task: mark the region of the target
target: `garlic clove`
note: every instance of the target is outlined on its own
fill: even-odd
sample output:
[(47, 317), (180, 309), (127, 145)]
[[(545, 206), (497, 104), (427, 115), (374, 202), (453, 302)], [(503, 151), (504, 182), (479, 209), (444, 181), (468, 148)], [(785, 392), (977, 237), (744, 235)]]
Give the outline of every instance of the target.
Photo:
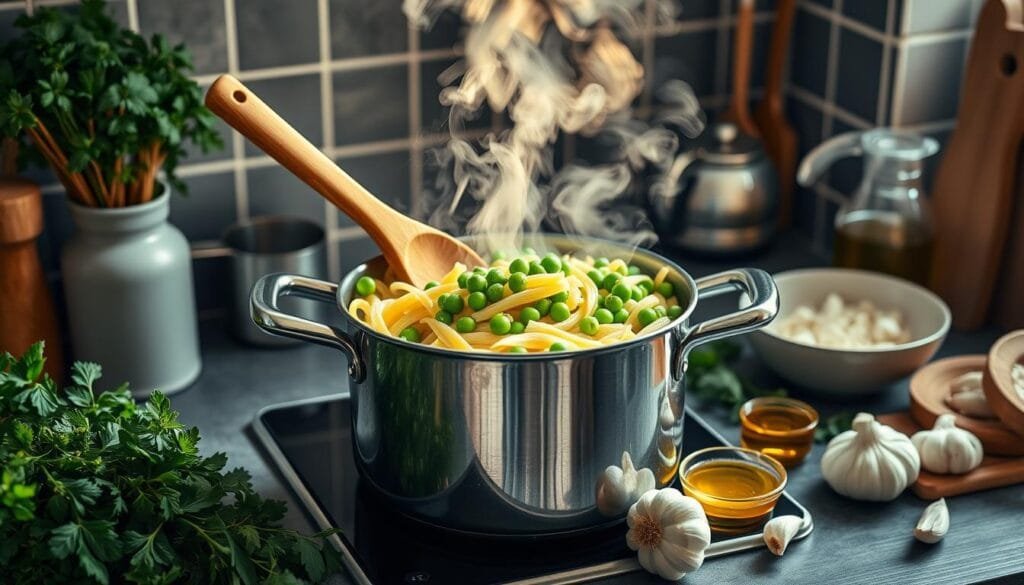
[(785, 515), (770, 519), (764, 527), (763, 534), (763, 538), (768, 549), (773, 554), (777, 556), (782, 556), (787, 548), (789, 544), (799, 531), (803, 524), (803, 520), (799, 517), (794, 515)]
[(916, 539), (924, 543), (933, 544), (939, 542), (945, 535), (948, 531), (950, 522), (948, 508), (944, 498), (942, 498), (926, 507), (913, 532)]

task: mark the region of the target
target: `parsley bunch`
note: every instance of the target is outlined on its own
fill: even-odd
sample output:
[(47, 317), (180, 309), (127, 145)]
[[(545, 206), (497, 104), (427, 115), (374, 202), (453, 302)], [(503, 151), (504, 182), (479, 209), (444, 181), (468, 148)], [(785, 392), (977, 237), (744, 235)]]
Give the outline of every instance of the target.
[(106, 14), (104, 0), (83, 0), (77, 12), (40, 8), (33, 16), (20, 16), (14, 25), (24, 32), (0, 48), (0, 133), (13, 139), (29, 137), (36, 152), (53, 168), (72, 199), (86, 206), (116, 207), (147, 202), (157, 194), (156, 174), (163, 168), (173, 188), (184, 189), (173, 173), (189, 140), (205, 151), (221, 145), (212, 113), (203, 106), (201, 88), (186, 75), (193, 68), (188, 52), (180, 45), (172, 47), (160, 34), (149, 40), (121, 27)]
[(739, 357), (743, 349), (738, 343), (728, 340), (722, 340), (703, 345), (690, 351), (686, 375), (688, 389), (704, 400), (717, 403), (729, 409), (734, 423), (739, 421), (739, 407), (750, 399), (763, 396), (787, 396), (786, 389), (770, 389), (760, 388), (747, 379), (737, 374), (729, 365)]
[(336, 550), (321, 540), (326, 533), (308, 537), (280, 527), (286, 509), (282, 502), (262, 499), (253, 489), (249, 476), (242, 468), (224, 472), (225, 454), (198, 455), (199, 430), (183, 426), (164, 395), (156, 393), (143, 405), (136, 404), (125, 386), (97, 394), (93, 387), (101, 372), (98, 364), (76, 363), (72, 368), (72, 385), (60, 392), (53, 381), (42, 373), (44, 360), (42, 343), (36, 343), (19, 360), (7, 353), (0, 356), (0, 581), (15, 583), (100, 583), (121, 582), (154, 584), (185, 583), (300, 583), (319, 580), (339, 566)]

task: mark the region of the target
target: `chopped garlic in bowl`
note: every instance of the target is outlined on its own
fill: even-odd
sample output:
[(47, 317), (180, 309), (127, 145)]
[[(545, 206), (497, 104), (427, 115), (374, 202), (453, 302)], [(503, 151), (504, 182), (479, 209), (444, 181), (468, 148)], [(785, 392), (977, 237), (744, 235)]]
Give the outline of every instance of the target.
[(807, 305), (800, 306), (772, 326), (773, 332), (791, 341), (808, 345), (840, 349), (889, 347), (910, 341), (911, 337), (909, 329), (904, 325), (903, 315), (897, 310), (883, 310), (870, 301), (864, 300), (853, 302), (846, 301), (838, 294), (834, 292), (828, 294), (818, 311)]

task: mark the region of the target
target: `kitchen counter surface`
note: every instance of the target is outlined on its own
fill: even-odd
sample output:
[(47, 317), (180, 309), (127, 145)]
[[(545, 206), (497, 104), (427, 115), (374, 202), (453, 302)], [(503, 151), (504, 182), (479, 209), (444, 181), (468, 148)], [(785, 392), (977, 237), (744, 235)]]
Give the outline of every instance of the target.
[[(792, 544), (784, 558), (775, 558), (764, 550), (741, 553), (708, 561), (700, 570), (686, 577), (686, 583), (919, 583), (1024, 582), (1024, 486), (1015, 486), (948, 499), (952, 528), (942, 543), (931, 546), (918, 543), (910, 534), (926, 503), (909, 492), (888, 504), (864, 504), (837, 496), (820, 478), (819, 463), (823, 448), (817, 445), (807, 462), (790, 473), (789, 491), (812, 512), (816, 528), (805, 540)], [(226, 451), (230, 467), (243, 466), (252, 473), (255, 487), (266, 496), (285, 500), (290, 505), (286, 524), (301, 530), (314, 529), (296, 500), (255, 443), (249, 425), (256, 412), (266, 405), (346, 391), (347, 385), (344, 357), (335, 350), (309, 345), (283, 350), (254, 349), (239, 344), (226, 335), (223, 321), (210, 319), (201, 325), (204, 371), (192, 388), (170, 398), (186, 423), (200, 427), (203, 452)], [(751, 257), (719, 262), (696, 261), (682, 257), (680, 263), (696, 276), (739, 265), (759, 267), (774, 272), (792, 268), (827, 264), (826, 260), (811, 253), (807, 241), (791, 235), (766, 251)], [(825, 415), (844, 410), (863, 410), (879, 414), (907, 408), (907, 382), (902, 382), (878, 395), (852, 403), (830, 402), (793, 389), (791, 395), (809, 400)], [(1000, 331), (989, 329), (967, 335), (952, 333), (937, 357), (985, 352)], [(738, 428), (722, 410), (692, 400), (688, 403), (729, 439), (738, 443)], [(739, 366), (762, 385), (784, 384), (746, 355)], [(619, 583), (658, 583), (655, 577), (639, 573), (614, 579)], [(736, 301), (714, 298), (701, 311), (719, 310)]]

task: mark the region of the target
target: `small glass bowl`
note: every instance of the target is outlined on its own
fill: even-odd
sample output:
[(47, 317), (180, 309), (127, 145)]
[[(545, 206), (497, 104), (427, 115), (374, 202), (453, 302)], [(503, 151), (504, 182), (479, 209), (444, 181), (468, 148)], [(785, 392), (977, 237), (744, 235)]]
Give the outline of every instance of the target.
[(785, 397), (761, 397), (749, 400), (740, 407), (739, 412), (741, 427), (741, 446), (758, 451), (776, 459), (788, 468), (797, 465), (802, 462), (812, 449), (815, 431), (819, 421), (818, 412), (810, 405), (802, 401)]
[(728, 534), (742, 534), (759, 527), (770, 518), (776, 504), (787, 483), (786, 469), (774, 458), (754, 450), (737, 447), (713, 447), (696, 451), (681, 461), (679, 473), (684, 494), (697, 500), (702, 505), (713, 531)]

